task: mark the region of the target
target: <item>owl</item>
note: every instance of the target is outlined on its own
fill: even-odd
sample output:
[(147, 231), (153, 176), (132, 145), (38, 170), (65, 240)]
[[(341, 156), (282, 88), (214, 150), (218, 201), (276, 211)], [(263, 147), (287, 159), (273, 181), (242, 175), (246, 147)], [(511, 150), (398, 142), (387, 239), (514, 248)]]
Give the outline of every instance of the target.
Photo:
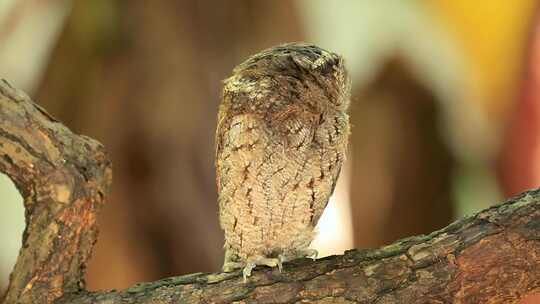
[(350, 96), (350, 81), (341, 56), (310, 44), (290, 43), (277, 46), (260, 52), (234, 68), (232, 76), (224, 80), (222, 99), (219, 109), (216, 137), (216, 166), (220, 225), (225, 234), (225, 258), (223, 270), (243, 269), (244, 280), (250, 275), (253, 268), (259, 265), (282, 268), (283, 262), (302, 257), (316, 258), (317, 251), (308, 248), (315, 235), (315, 227), (335, 187), (346, 153), (350, 127), (347, 112)]

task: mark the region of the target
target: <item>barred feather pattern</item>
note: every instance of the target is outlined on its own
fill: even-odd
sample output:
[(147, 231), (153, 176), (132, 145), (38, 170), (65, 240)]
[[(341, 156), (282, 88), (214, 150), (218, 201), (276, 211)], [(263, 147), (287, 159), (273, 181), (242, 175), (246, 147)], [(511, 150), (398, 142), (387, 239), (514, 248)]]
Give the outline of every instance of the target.
[(350, 96), (350, 82), (341, 57), (311, 44), (295, 43), (277, 46), (253, 56), (233, 70), (233, 75), (224, 81), (223, 95), (219, 110), (216, 137), (216, 166), (220, 225), (225, 233), (226, 262), (244, 262), (253, 257), (275, 257), (282, 255), (295, 258), (308, 248), (315, 235), (314, 229), (334, 189), (346, 152), (350, 127), (347, 112)]

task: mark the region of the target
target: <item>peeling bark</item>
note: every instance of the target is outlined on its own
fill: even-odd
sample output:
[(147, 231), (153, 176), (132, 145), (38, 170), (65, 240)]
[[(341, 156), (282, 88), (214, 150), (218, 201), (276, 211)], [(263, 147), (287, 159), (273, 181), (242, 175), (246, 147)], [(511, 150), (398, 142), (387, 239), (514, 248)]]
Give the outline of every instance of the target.
[(101, 145), (87, 137), (75, 135), (20, 93), (5, 83), (0, 83), (0, 170), (12, 179), (23, 196), (25, 202), (27, 226), (23, 239), (23, 247), (12, 275), (4, 303), (209, 303), (509, 303), (516, 303), (528, 295), (540, 292), (540, 189), (529, 191), (500, 205), (487, 209), (430, 234), (411, 237), (378, 249), (347, 251), (344, 255), (327, 257), (316, 261), (301, 259), (285, 264), (282, 274), (276, 269), (258, 267), (245, 284), (240, 272), (224, 273), (198, 273), (139, 284), (122, 291), (85, 291), (83, 281), (84, 269), (96, 238), (96, 216), (111, 180), (110, 164)]

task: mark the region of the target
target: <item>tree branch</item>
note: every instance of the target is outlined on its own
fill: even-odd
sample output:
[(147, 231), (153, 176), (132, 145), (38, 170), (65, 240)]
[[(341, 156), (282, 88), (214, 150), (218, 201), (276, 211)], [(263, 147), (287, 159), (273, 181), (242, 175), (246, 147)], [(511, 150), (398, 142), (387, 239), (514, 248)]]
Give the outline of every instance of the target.
[(104, 200), (104, 196), (111, 181), (110, 163), (101, 144), (87, 137), (75, 135), (34, 103), (23, 93), (11, 87), (7, 82), (2, 80), (0, 84), (0, 171), (8, 175), (20, 192), (24, 200), (26, 227), (23, 237), (23, 244), (13, 271), (10, 276), (10, 280), (4, 303), (50, 303), (63, 294), (80, 290), (84, 285), (83, 279), (85, 266), (97, 237), (96, 215)]
[(526, 193), (501, 205), (483, 211), (473, 216), (463, 219), (429, 235), (412, 237), (375, 250), (351, 250), (340, 256), (327, 257), (314, 262), (305, 259), (286, 264), (281, 274), (275, 269), (261, 268), (244, 284), (240, 272), (211, 274), (200, 273), (166, 279), (150, 283), (142, 283), (120, 292), (81, 292), (65, 296), (59, 303), (229, 303), (236, 301), (243, 303), (463, 303), (515, 303), (525, 295), (540, 291), (540, 189)]
[(198, 273), (139, 284), (122, 291), (85, 291), (82, 281), (85, 266), (96, 238), (95, 218), (111, 180), (110, 164), (101, 146), (91, 139), (73, 134), (24, 96), (5, 83), (0, 83), (0, 171), (5, 172), (15, 183), (25, 200), (27, 227), (23, 239), (23, 247), (11, 277), (5, 303), (157, 303), (284, 303), (515, 303), (526, 295), (540, 291), (540, 190), (529, 191), (504, 203), (458, 221), (439, 231), (398, 241), (391, 245), (371, 250), (351, 250), (340, 256), (333, 256), (314, 261), (302, 259), (285, 264), (283, 271), (261, 267), (244, 283), (240, 272), (207, 274)]

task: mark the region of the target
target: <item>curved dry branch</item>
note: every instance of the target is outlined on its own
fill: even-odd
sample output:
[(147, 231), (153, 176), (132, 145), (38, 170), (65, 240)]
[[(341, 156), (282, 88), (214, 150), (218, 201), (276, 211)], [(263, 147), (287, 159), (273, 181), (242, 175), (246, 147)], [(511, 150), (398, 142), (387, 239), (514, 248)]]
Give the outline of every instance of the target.
[(23, 95), (5, 83), (0, 83), (0, 170), (10, 176), (24, 197), (27, 226), (23, 239), (23, 247), (11, 277), (5, 303), (162, 303), (310, 303), (515, 303), (526, 295), (540, 291), (540, 190), (529, 191), (505, 203), (480, 212), (433, 233), (409, 238), (381, 248), (372, 250), (351, 250), (340, 256), (333, 256), (314, 261), (303, 259), (284, 264), (284, 271), (280, 274), (276, 269), (258, 268), (245, 284), (240, 272), (208, 274), (199, 273), (139, 284), (122, 291), (85, 291), (82, 282), (85, 266), (96, 238), (95, 218), (111, 180), (110, 164), (101, 146), (91, 139), (73, 134)]
[(11, 276), (4, 303), (49, 303), (63, 294), (80, 290), (83, 285), (84, 268), (97, 237), (96, 215), (104, 200), (104, 196), (111, 181), (110, 163), (101, 145), (90, 138), (74, 134), (35, 104), (23, 93), (13, 88), (4, 80), (0, 82), (0, 171), (8, 175), (13, 181), (24, 199), (26, 227), (23, 237), (22, 248)]

